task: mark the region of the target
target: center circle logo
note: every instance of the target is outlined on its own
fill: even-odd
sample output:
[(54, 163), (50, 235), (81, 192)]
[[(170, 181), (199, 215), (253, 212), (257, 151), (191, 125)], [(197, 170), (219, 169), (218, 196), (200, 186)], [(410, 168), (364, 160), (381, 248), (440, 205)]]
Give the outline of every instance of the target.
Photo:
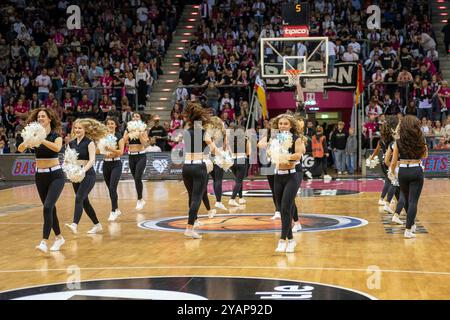
[(77, 283), (77, 288), (70, 288), (67, 283), (51, 284), (0, 292), (0, 300), (118, 300), (139, 299), (162, 300), (304, 300), (364, 300), (377, 299), (369, 295), (355, 290), (337, 286), (318, 283), (290, 280), (265, 278), (205, 276), (182, 276), (168, 277), (157, 277), (132, 278), (83, 281)]
[[(196, 230), (201, 233), (272, 233), (281, 231), (281, 219), (271, 220), (272, 214), (258, 213), (250, 214), (220, 214), (211, 219), (204, 215), (199, 216), (199, 219), (202, 223)], [(299, 232), (309, 232), (326, 231), (362, 227), (368, 223), (366, 220), (354, 217), (333, 215), (313, 214), (300, 214), (299, 219), (303, 229)], [(148, 230), (179, 232), (183, 232), (186, 227), (188, 216), (169, 217), (158, 219), (141, 221), (138, 225), (141, 228)]]

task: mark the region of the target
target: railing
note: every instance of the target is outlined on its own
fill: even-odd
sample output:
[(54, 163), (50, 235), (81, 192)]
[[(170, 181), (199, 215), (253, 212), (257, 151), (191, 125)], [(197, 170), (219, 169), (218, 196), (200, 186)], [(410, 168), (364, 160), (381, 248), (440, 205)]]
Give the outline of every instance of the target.
[[(367, 101), (370, 101), (373, 87), (379, 85), (397, 85), (397, 89), (396, 90), (400, 91), (401, 94), (404, 93), (405, 101), (405, 105), (408, 106), (409, 102), (409, 98), (410, 86), (413, 82), (411, 81), (407, 81), (409, 82), (373, 82), (368, 85), (368, 97)], [(401, 88), (405, 90), (405, 92), (402, 92)], [(392, 99), (395, 97), (389, 97)]]

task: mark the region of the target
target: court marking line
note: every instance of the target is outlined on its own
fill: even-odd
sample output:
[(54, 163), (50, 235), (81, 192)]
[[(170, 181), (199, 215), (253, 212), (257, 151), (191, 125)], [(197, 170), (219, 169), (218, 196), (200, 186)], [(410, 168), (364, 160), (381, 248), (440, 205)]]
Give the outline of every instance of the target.
[[(105, 278), (86, 280), (81, 282), (93, 282), (115, 280), (139, 279), (156, 278), (175, 278), (186, 277), (193, 278), (197, 277), (210, 278), (227, 278), (250, 279), (259, 279), (268, 280), (289, 281), (298, 282), (308, 284), (313, 284), (332, 287), (349, 291), (360, 294), (369, 298), (373, 300), (377, 300), (379, 299), (367, 293), (358, 290), (331, 284), (309, 281), (291, 279), (277, 278), (266, 278), (247, 276), (234, 276), (216, 275), (218, 276), (210, 275), (180, 275), (174, 276), (170, 275), (168, 276), (152, 276), (132, 277), (110, 278)], [(13, 291), (23, 290), (42, 287), (43, 286), (50, 286), (67, 284), (67, 282), (58, 282), (60, 283), (47, 284), (25, 287), (13, 289), (9, 289), (5, 291), (0, 291), (0, 293), (7, 293)], [(192, 280), (191, 278), (182, 288), (182, 289), (186, 287)]]
[[(274, 269), (281, 270), (302, 270), (339, 271), (354, 272), (352, 271), (363, 272), (371, 271), (369, 269), (353, 268), (333, 268), (311, 267), (295, 267), (261, 266), (134, 266), (130, 267), (122, 266), (116, 266), (114, 267), (79, 267), (80, 271), (85, 270), (85, 271), (102, 270), (119, 270), (128, 269), (132, 270), (161, 269), (203, 269), (254, 269), (269, 270)], [(440, 271), (428, 271), (412, 270), (380, 269), (376, 271), (391, 273), (409, 273), (416, 274), (439, 275), (450, 276), (450, 272)], [(0, 270), (0, 273), (43, 272), (57, 272), (62, 271), (66, 272), (68, 268), (51, 268), (49, 269), (34, 269)]]

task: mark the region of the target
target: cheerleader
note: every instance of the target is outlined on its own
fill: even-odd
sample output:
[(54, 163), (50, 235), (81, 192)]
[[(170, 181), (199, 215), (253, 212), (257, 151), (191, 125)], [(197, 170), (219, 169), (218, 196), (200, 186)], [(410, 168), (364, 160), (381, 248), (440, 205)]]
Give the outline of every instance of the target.
[(109, 135), (113, 135), (116, 139), (116, 144), (115, 148), (107, 147), (108, 153), (105, 155), (103, 165), (103, 172), (104, 180), (108, 188), (112, 206), (112, 209), (108, 221), (114, 221), (122, 214), (118, 207), (118, 196), (117, 189), (122, 173), (122, 162), (120, 157), (123, 155), (124, 147), (124, 140), (118, 130), (119, 126), (118, 119), (114, 117), (108, 117), (105, 122), (106, 126), (107, 126)]
[[(140, 133), (139, 138), (135, 138), (133, 139), (129, 138), (129, 133), (127, 129), (124, 134), (123, 139), (124, 143), (128, 145), (129, 164), (130, 170), (134, 180), (137, 193), (138, 197), (136, 208), (138, 211), (143, 209), (146, 203), (143, 199), (143, 184), (142, 179), (147, 163), (147, 158), (145, 149), (149, 139), (146, 131)], [(145, 122), (142, 114), (134, 112), (132, 118), (133, 121), (141, 121)]]
[[(389, 213), (394, 213), (394, 212), (389, 205), (395, 193), (395, 188), (388, 177), (388, 168), (385, 163), (385, 159), (389, 146), (394, 140), (392, 134), (398, 124), (398, 116), (388, 116), (385, 123), (380, 128), (381, 133), (381, 137), (378, 143), (376, 148), (370, 158), (372, 161), (381, 149), (382, 155), (381, 167), (384, 177), (384, 184), (380, 199), (377, 205), (383, 206), (383, 210)], [(383, 199), (387, 196), (386, 201)]]
[[(268, 163), (264, 166), (267, 177), (268, 182), (272, 195), (272, 199), (276, 210), (274, 214), (271, 218), (271, 220), (280, 219), (281, 217), (280, 209), (275, 197), (274, 186), (274, 178), (275, 164), (270, 161), (268, 161)], [(263, 135), (258, 143), (258, 148), (263, 150), (268, 148), (267, 147), (268, 141), (270, 137), (271, 133), (271, 132), (270, 128), (269, 128), (266, 135)], [(272, 121), (271, 119), (270, 126), (272, 126), (273, 119)], [(268, 156), (266, 159), (269, 160)]]
[[(221, 146), (225, 152), (227, 147), (227, 143), (225, 127), (223, 122), (218, 116), (212, 116), (211, 119), (211, 128), (213, 132), (210, 135), (211, 139), (219, 149)], [(222, 197), (222, 187), (224, 174), (224, 170), (215, 163), (213, 165), (213, 169), (210, 173), (213, 180), (214, 193), (216, 199), (215, 208), (227, 210), (221, 201)], [(212, 211), (212, 212), (214, 216), (215, 211)]]
[[(35, 177), (36, 185), (43, 207), (44, 224), (43, 227), (43, 236), (41, 242), (36, 248), (47, 254), (48, 248), (47, 244), (52, 228), (55, 234), (55, 241), (49, 251), (59, 251), (65, 241), (61, 233), (55, 205), (64, 187), (65, 181), (65, 177), (58, 159), (58, 153), (62, 147), (62, 137), (58, 134), (61, 124), (56, 114), (52, 109), (43, 108), (39, 108), (32, 111), (27, 120), (27, 123), (38, 122), (44, 127), (47, 135), (45, 139), (39, 146), (35, 148), (36, 164), (36, 173)], [(18, 152), (23, 152), (29, 147), (23, 142), (18, 147)]]
[[(250, 152), (251, 148), (250, 141), (247, 137), (245, 132), (243, 128), (239, 128), (234, 130), (233, 136), (231, 141), (233, 143), (230, 147), (234, 161), (234, 163), (231, 169), (235, 177), (235, 185), (234, 185), (231, 198), (228, 203), (232, 206), (236, 206), (245, 205), (246, 201), (243, 197), (243, 181), (246, 175), (248, 167), (248, 157), (250, 156)], [(237, 195), (239, 195), (239, 203), (236, 202)], [(231, 133), (231, 129), (227, 132)]]
[(293, 238), (291, 224), (293, 211), (293, 207), (300, 183), (298, 174), (295, 169), (295, 163), (299, 161), (305, 152), (305, 143), (306, 139), (301, 135), (301, 131), (298, 123), (293, 116), (286, 114), (282, 114), (275, 118), (272, 129), (278, 130), (282, 133), (292, 133), (292, 143), (288, 150), (289, 154), (285, 156), (288, 163), (277, 163), (275, 173), (274, 188), (276, 200), (280, 205), (281, 211), (282, 230), (279, 242), (275, 252), (294, 252), (296, 244)]
[[(301, 224), (299, 220), (298, 212), (298, 208), (295, 201), (295, 197), (294, 199), (293, 208), (293, 217), (294, 225), (292, 229), (292, 232), (297, 232), (301, 230), (302, 228)], [(300, 189), (303, 178), (302, 159), (301, 157), (295, 164), (295, 169), (297, 173), (299, 181), (299, 184), (297, 190)], [(297, 121), (299, 129), (299, 130), (302, 134), (304, 131), (304, 121), (303, 116), (298, 113), (294, 116)]]
[[(402, 220), (401, 221), (399, 217), (401, 213), (401, 212), (404, 208), (405, 201), (404, 194), (400, 191), (400, 187), (397, 185), (393, 186), (396, 198), (398, 199), (397, 203), (396, 208), (392, 217), (392, 222), (400, 225), (404, 224)], [(385, 157), (385, 165), (389, 168), (391, 163), (395, 141), (393, 141), (389, 146), (388, 150)], [(394, 132), (395, 135), (397, 135), (398, 129), (398, 125), (396, 129)], [(394, 172), (398, 172), (398, 164), (394, 171)], [(394, 139), (399, 138), (394, 136)]]
[(190, 102), (186, 108), (184, 115), (187, 128), (184, 133), (185, 151), (184, 149), (185, 158), (182, 170), (182, 175), (184, 184), (188, 192), (189, 204), (189, 214), (188, 223), (184, 235), (191, 238), (198, 239), (203, 238), (194, 229), (194, 225), (197, 219), (197, 214), (206, 191), (208, 176), (206, 164), (203, 154), (204, 149), (208, 146), (213, 154), (216, 148), (214, 143), (205, 133), (204, 127), (210, 123), (210, 117), (206, 110), (199, 104)]
[(98, 220), (94, 209), (90, 203), (88, 196), (95, 185), (96, 177), (96, 173), (93, 167), (96, 159), (96, 147), (94, 141), (97, 141), (106, 136), (108, 132), (106, 126), (94, 119), (85, 118), (83, 119), (78, 119), (74, 122), (72, 131), (75, 138), (69, 143), (69, 147), (78, 153), (78, 165), (82, 166), (85, 173), (84, 179), (78, 183), (72, 183), (75, 194), (75, 203), (73, 224), (64, 224), (75, 234), (84, 209), (95, 226), (86, 233), (91, 234), (95, 234), (102, 231), (102, 226)]
[(392, 160), (389, 171), (394, 172), (398, 162), (399, 164), (398, 179), (401, 191), (404, 195), (405, 205), (404, 205), (407, 215), (406, 228), (404, 234), (404, 238), (416, 238), (415, 232), (416, 230), (415, 220), (417, 212), (417, 206), (423, 186), (424, 180), (423, 170), (421, 166), (421, 158), (428, 158), (428, 151), (425, 139), (418, 119), (414, 116), (407, 116), (403, 118), (399, 127), (399, 138), (394, 145)]

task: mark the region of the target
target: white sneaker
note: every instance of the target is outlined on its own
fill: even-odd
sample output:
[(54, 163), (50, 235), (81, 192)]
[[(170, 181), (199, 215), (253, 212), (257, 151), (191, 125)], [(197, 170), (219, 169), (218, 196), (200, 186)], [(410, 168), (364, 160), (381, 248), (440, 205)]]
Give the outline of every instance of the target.
[(215, 205), (216, 208), (224, 210), (228, 210), (227, 209), (222, 202), (216, 202)]
[(186, 231), (184, 233), (185, 236), (190, 237), (194, 239), (202, 239), (202, 236), (195, 232), (196, 231), (186, 229)]
[(384, 206), (383, 210), (391, 214), (394, 214), (394, 211), (390, 208), (389, 204), (386, 203)]
[(294, 233), (299, 231), (302, 230), (302, 226), (301, 226), (300, 222), (295, 222), (293, 228), (292, 227), (292, 232), (294, 232)]
[(49, 252), (48, 251), (48, 249), (46, 241), (42, 240), (41, 240), (40, 244), (37, 246), (35, 248), (45, 253)]
[(208, 218), (213, 219), (216, 214), (217, 210), (216, 212), (216, 209), (211, 209), (208, 213)]
[(281, 219), (281, 213), (277, 211), (273, 214), (275, 215), (270, 218), (272, 220), (278, 219)]
[(333, 179), (332, 178), (330, 175), (329, 175), (324, 175), (323, 179), (328, 181)]
[(193, 228), (197, 228), (205, 224), (199, 220), (196, 220), (194, 224)]
[(411, 227), (411, 232), (414, 233), (415, 233), (417, 228), (415, 224)]
[(340, 171), (338, 171), (338, 175), (342, 175), (342, 172)]
[(311, 172), (310, 171), (306, 171), (305, 174), (309, 179), (312, 179), (313, 178)]
[(230, 199), (228, 203), (229, 205), (234, 206), (240, 206), (234, 199)]
[(91, 234), (95, 234), (102, 231), (103, 229), (102, 230), (102, 226), (99, 222), (98, 224), (94, 225), (95, 226), (86, 233)]
[(50, 251), (59, 251), (61, 246), (65, 243), (65, 241), (63, 237), (61, 236), (60, 238), (56, 239), (52, 246), (51, 245)]
[(275, 251), (276, 252), (285, 252), (286, 250), (287, 244), (285, 240), (279, 240), (278, 245)]
[(396, 200), (394, 199), (392, 199), (390, 203), (391, 206), (394, 206), (396, 204)]
[(406, 238), (416, 238), (416, 235), (409, 230), (407, 229), (405, 229), (404, 236)]
[(137, 201), (136, 210), (138, 210), (138, 211), (143, 209), (146, 203), (145, 201), (141, 199), (142, 200), (139, 200)]
[(381, 198), (378, 202), (378, 205), (381, 206), (385, 206), (386, 204), (386, 202), (382, 199)]
[(395, 213), (394, 214), (392, 218), (392, 222), (395, 223), (400, 224), (400, 225), (404, 224), (402, 220), (400, 220), (399, 215)]
[(109, 221), (115, 221), (121, 214), (121, 213), (118, 209), (115, 211), (111, 212), (109, 217), (108, 220)]
[(72, 232), (73, 234), (77, 234), (77, 224), (75, 223), (71, 223), (73, 224), (65, 224), (65, 226), (69, 228)]
[(240, 198), (239, 200), (239, 204), (245, 204), (246, 202), (247, 201), (243, 198)]
[(296, 245), (297, 245), (294, 239), (290, 239), (292, 240), (288, 240), (288, 242), (286, 250), (287, 253), (293, 253), (295, 250)]

